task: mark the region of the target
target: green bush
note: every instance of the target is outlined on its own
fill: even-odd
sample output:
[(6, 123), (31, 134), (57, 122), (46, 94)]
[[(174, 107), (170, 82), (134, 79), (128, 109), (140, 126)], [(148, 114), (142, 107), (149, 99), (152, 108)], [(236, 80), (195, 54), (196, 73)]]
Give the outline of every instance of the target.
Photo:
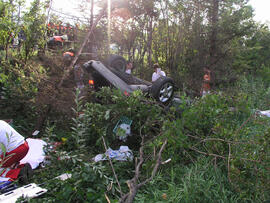
[(13, 59), (9, 61), (2, 62), (0, 66), (0, 93), (1, 97), (0, 108), (0, 113), (2, 118), (11, 118), (16, 119), (16, 126), (23, 126), (22, 129), (23, 133), (28, 131), (24, 129), (28, 129), (33, 128), (37, 116), (36, 107), (36, 97), (38, 93), (38, 88), (40, 83), (46, 76), (46, 72), (42, 66), (34, 62), (24, 64), (20, 61), (16, 59)]
[(268, 167), (269, 161), (266, 157), (270, 155), (270, 149), (264, 144), (269, 143), (269, 125), (270, 119), (258, 116), (251, 110), (247, 104), (243, 105), (245, 98), (241, 97), (230, 98), (225, 95), (209, 95), (194, 102), (191, 107), (182, 112), (182, 117), (173, 121), (167, 121), (164, 126), (164, 136), (168, 138), (168, 144), (165, 157), (171, 157), (174, 164), (183, 163), (187, 164), (196, 162), (199, 156), (203, 155), (207, 157), (212, 157), (215, 163), (218, 164), (219, 169), (225, 174), (227, 173), (227, 177), (234, 191), (239, 193), (241, 200), (266, 201), (269, 197), (269, 186), (265, 183), (269, 180)]
[(102, 141), (101, 137), (104, 136), (111, 147), (119, 147), (119, 145), (124, 143), (117, 139), (115, 134), (113, 132), (114, 127), (122, 116), (125, 116), (133, 121), (132, 123), (131, 130), (132, 136), (129, 137), (127, 143), (131, 147), (139, 148), (137, 147), (140, 142), (140, 134), (147, 135), (149, 139), (155, 135), (158, 132), (164, 118), (161, 107), (153, 101), (147, 100), (141, 92), (134, 92), (129, 96), (125, 96), (121, 91), (104, 87), (100, 92), (96, 93), (96, 96), (99, 101), (98, 103), (87, 103), (79, 119), (80, 121), (80, 126), (84, 126), (84, 134), (85, 144), (91, 147), (93, 151), (97, 152), (103, 149)]
[[(155, 163), (157, 149), (163, 144), (164, 139), (169, 139), (162, 156), (162, 160), (172, 159), (165, 165), (161, 165), (161, 170), (152, 182), (140, 189), (136, 197), (136, 202), (205, 202), (213, 201), (222, 202), (262, 202), (269, 199), (269, 158), (270, 153), (269, 146), (270, 119), (255, 114), (249, 103), (245, 103), (246, 97), (242, 97), (245, 91), (230, 97), (225, 94), (214, 94), (195, 99), (191, 106), (180, 105), (181, 111), (177, 111), (177, 105), (165, 110), (154, 101), (145, 97), (141, 92), (135, 92), (128, 97), (118, 90), (103, 88), (100, 92), (95, 94), (96, 102), (84, 104), (84, 101), (79, 99), (77, 94), (74, 111), (75, 115), (73, 122), (72, 131), (66, 133), (66, 140), (64, 144), (52, 157), (53, 164), (49, 170), (60, 172), (70, 171), (74, 177), (61, 184), (50, 183), (49, 187), (52, 191), (45, 196), (46, 202), (51, 200), (81, 202), (84, 196), (89, 201), (105, 201), (105, 193), (114, 203), (120, 198), (119, 188), (116, 179), (108, 162), (103, 162), (99, 164), (93, 164), (91, 158), (98, 153), (105, 153), (102, 137), (104, 137), (107, 147), (118, 149), (120, 145), (127, 145), (132, 149), (134, 156), (139, 157), (139, 149), (142, 135), (146, 137), (144, 145), (144, 161), (140, 172), (139, 183), (151, 176), (152, 170)], [(114, 162), (113, 165), (123, 192), (128, 193), (126, 182), (134, 176), (134, 162)], [(125, 142), (119, 141), (113, 133), (113, 129), (120, 117), (125, 116), (132, 120), (132, 136)], [(70, 157), (65, 160), (59, 161), (58, 157)], [(48, 173), (44, 175), (53, 176)]]
[(196, 163), (186, 166), (180, 163), (177, 167), (172, 166), (164, 168), (160, 174), (143, 190), (143, 188), (138, 194), (135, 202), (151, 202), (155, 203), (160, 202), (184, 202), (188, 203), (203, 202), (239, 202), (241, 196), (237, 193), (234, 193), (234, 190), (231, 188), (227, 178), (223, 171), (213, 165), (211, 159), (203, 157), (198, 157)]

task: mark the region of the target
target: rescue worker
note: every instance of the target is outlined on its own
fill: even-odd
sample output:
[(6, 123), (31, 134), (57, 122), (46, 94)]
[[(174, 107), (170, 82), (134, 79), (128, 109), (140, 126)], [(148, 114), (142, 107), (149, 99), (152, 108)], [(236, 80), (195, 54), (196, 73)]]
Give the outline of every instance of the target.
[(51, 48), (55, 46), (63, 46), (63, 43), (68, 40), (68, 36), (67, 35), (64, 35), (60, 36), (54, 36), (50, 38), (48, 42), (48, 46)]
[(204, 96), (208, 94), (210, 94), (211, 86), (210, 87), (211, 79), (211, 71), (209, 69), (205, 68), (204, 69), (203, 84), (202, 83), (201, 95)]
[(11, 181), (20, 178), (19, 180), (23, 183), (27, 183), (30, 176), (32, 176), (32, 169), (30, 164), (29, 163), (23, 164), (19, 164), (20, 160), (21, 160), (25, 157), (29, 150), (29, 148), (28, 144), (25, 140), (25, 138), (21, 135), (13, 128), (6, 122), (2, 120), (0, 120), (0, 146), (1, 144), (0, 151), (1, 160), (0, 165), (0, 175), (2, 178), (6, 178)]
[(65, 66), (67, 66), (71, 63), (73, 58), (74, 58), (75, 54), (75, 51), (73, 49), (69, 49), (68, 51), (63, 53), (63, 59)]

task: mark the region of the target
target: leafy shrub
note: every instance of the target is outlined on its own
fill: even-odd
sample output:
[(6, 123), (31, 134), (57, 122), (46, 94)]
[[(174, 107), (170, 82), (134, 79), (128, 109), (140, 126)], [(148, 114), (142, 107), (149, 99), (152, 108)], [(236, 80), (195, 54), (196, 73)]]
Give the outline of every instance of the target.
[[(224, 94), (210, 95), (196, 100), (187, 108), (182, 108), (180, 117), (178, 113), (177, 106), (173, 106), (169, 109), (165, 110), (151, 100), (147, 100), (141, 92), (135, 92), (131, 95), (127, 96), (117, 90), (112, 90), (104, 87), (95, 97), (98, 102), (85, 104), (77, 98), (76, 105), (74, 109), (75, 115), (72, 131), (66, 134), (67, 140), (62, 149), (54, 155), (52, 171), (64, 172), (69, 171), (73, 174), (73, 178), (63, 183), (57, 185), (53, 183), (49, 186), (52, 191), (45, 198), (47, 202), (56, 199), (60, 201), (82, 201), (83, 197), (90, 201), (105, 201), (105, 194), (113, 201), (117, 201), (120, 197), (116, 179), (108, 162), (97, 164), (89, 163), (96, 153), (101, 153), (105, 151), (102, 137), (104, 137), (107, 145), (114, 149), (122, 145), (127, 145), (132, 149), (135, 156), (139, 156), (139, 146), (141, 135), (145, 135), (144, 154), (145, 161), (140, 172), (140, 181), (150, 176), (153, 168), (156, 149), (163, 143), (164, 138), (168, 139), (168, 143), (162, 155), (162, 160), (171, 159), (171, 161), (162, 167), (158, 175), (144, 191), (140, 189), (136, 198), (136, 202), (160, 202), (164, 201), (175, 202), (208, 202), (214, 200), (220, 202), (242, 202), (249, 201), (262, 202), (269, 199), (269, 156), (270, 152), (268, 147), (270, 130), (269, 125), (270, 119), (258, 115), (245, 103), (246, 99), (238, 94), (231, 98)], [(133, 120), (132, 127), (132, 137), (128, 137), (127, 143), (117, 140), (113, 132), (114, 126), (123, 114)], [(133, 177), (134, 163), (124, 163), (114, 162), (114, 167), (123, 193), (128, 193), (128, 188), (125, 183)], [(70, 157), (65, 160), (59, 161), (57, 157)], [(63, 192), (67, 197), (63, 197)]]
[(262, 69), (260, 74), (259, 72), (259, 76), (255, 77), (250, 75), (246, 76), (242, 76), (238, 82), (232, 88), (234, 89), (230, 89), (230, 95), (238, 99), (242, 99), (245, 105), (249, 106), (249, 108), (253, 109), (266, 110), (270, 108), (270, 84), (266, 78), (269, 74), (265, 71), (265, 73)]
[(133, 122), (131, 128), (132, 136), (128, 138), (127, 144), (136, 148), (140, 142), (140, 135), (142, 134), (146, 135), (150, 138), (156, 134), (161, 126), (164, 116), (162, 113), (162, 108), (157, 105), (154, 101), (146, 100), (141, 91), (134, 92), (129, 96), (125, 96), (121, 91), (108, 88), (104, 88), (99, 92), (95, 94), (99, 101), (98, 103), (87, 103), (81, 117), (81, 125), (83, 125), (85, 130), (84, 134), (85, 134), (86, 145), (91, 146), (93, 151), (100, 151), (103, 147), (101, 137), (104, 136), (109, 143), (111, 147), (119, 147), (120, 141), (118, 140), (113, 132), (115, 126), (121, 116), (125, 116), (134, 121)]
[(36, 113), (35, 98), (38, 92), (38, 86), (41, 80), (46, 77), (46, 72), (42, 66), (38, 64), (33, 62), (25, 64), (21, 63), (21, 61), (14, 59), (14, 60), (2, 62), (0, 68), (0, 92), (1, 98), (0, 109), (0, 113), (2, 118), (16, 118), (16, 126), (22, 126), (23, 131), (25, 131), (24, 129), (32, 128), (34, 127), (29, 125), (33, 124), (37, 116)]
[(262, 143), (268, 143), (269, 136), (268, 135), (270, 119), (257, 116), (248, 105), (243, 105), (245, 98), (241, 97), (229, 98), (224, 95), (209, 95), (194, 102), (193, 105), (182, 113), (182, 117), (173, 121), (167, 121), (165, 124), (164, 136), (168, 137), (167, 158), (171, 157), (174, 164), (183, 163), (190, 164), (196, 162), (199, 156), (213, 157), (213, 164), (217, 164), (221, 171), (227, 175), (228, 180), (235, 191), (239, 193), (242, 200), (246, 200), (250, 199), (258, 201), (263, 201), (269, 198), (267, 180), (269, 181), (269, 176), (267, 173), (268, 167), (267, 167), (269, 160), (266, 158), (270, 153), (269, 149)]
[(170, 167), (169, 171), (168, 168), (164, 169), (149, 185), (145, 190), (141, 190), (138, 195), (135, 202), (185, 202), (189, 203), (202, 202), (236, 202), (240, 200), (238, 193), (234, 193), (233, 189), (231, 188), (226, 176), (218, 167), (215, 168), (212, 163), (210, 158), (198, 157), (196, 163), (186, 166), (180, 163), (178, 167)]

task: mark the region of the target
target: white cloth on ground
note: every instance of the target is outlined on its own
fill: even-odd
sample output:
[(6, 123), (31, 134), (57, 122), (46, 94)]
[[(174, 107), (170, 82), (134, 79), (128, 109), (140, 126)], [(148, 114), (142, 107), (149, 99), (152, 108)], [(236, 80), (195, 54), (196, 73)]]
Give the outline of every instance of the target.
[(267, 111), (259, 111), (260, 114), (265, 116), (270, 117), (270, 110), (265, 110)]
[(120, 146), (119, 150), (113, 150), (110, 148), (104, 153), (106, 154), (99, 154), (94, 157), (94, 161), (97, 162), (106, 160), (111, 159), (121, 161), (132, 161), (133, 159), (133, 155), (132, 151), (127, 147), (129, 146)]
[(45, 155), (44, 148), (47, 144), (46, 142), (40, 139), (35, 139), (29, 138), (25, 140), (27, 141), (29, 146), (29, 150), (27, 154), (20, 162), (20, 164), (29, 163), (33, 169), (37, 168), (39, 165), (39, 164), (43, 162), (45, 158)]

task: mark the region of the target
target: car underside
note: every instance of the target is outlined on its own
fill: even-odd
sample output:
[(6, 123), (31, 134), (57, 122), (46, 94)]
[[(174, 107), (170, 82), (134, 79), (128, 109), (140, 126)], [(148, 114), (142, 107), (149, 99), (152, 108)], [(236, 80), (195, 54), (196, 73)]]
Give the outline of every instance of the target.
[(123, 71), (123, 67), (120, 67), (120, 64), (115, 63), (115, 64), (111, 63), (112, 65), (108, 64), (104, 65), (101, 61), (90, 60), (83, 65), (84, 69), (88, 73), (89, 73), (94, 81), (96, 91), (102, 87), (107, 86), (112, 86), (119, 89), (124, 92), (130, 93), (136, 90), (141, 90), (141, 91), (149, 94), (159, 102), (166, 105), (172, 100), (174, 92), (174, 83), (172, 79), (168, 77), (161, 77), (153, 83), (148, 81), (143, 80), (132, 75), (128, 74)]

